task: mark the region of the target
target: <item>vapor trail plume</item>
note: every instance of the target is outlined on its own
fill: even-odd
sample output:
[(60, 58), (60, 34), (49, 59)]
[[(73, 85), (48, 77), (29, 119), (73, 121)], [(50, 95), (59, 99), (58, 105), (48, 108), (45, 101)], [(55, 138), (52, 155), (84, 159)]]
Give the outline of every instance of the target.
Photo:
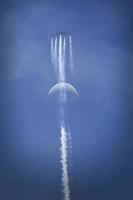
[(58, 83), (55, 85), (58, 85), (59, 89), (59, 96), (58, 100), (59, 106), (57, 112), (58, 116), (58, 120), (60, 132), (60, 141), (61, 145), (60, 149), (61, 155), (61, 163), (62, 179), (61, 177), (63, 190), (64, 200), (71, 200), (70, 197), (69, 171), (68, 167), (69, 165), (68, 160), (68, 151), (71, 150), (72, 146), (71, 137), (71, 131), (69, 125), (67, 121), (67, 115), (66, 111), (67, 103), (67, 96), (65, 87), (61, 87), (64, 89), (60, 89), (62, 84), (64, 85), (69, 83), (66, 83), (66, 78), (65, 69), (67, 56), (66, 55), (66, 51), (68, 48), (69, 56), (69, 60), (68, 60), (70, 67), (70, 71), (73, 71), (73, 59), (72, 44), (72, 40), (70, 35), (68, 39), (65, 35), (60, 34), (59, 36), (55, 36), (55, 37), (51, 39), (51, 57), (52, 63), (58, 75)]
[(58, 57), (57, 44), (57, 37), (55, 37), (54, 48), (54, 62), (56, 73), (58, 70)]
[(59, 101), (60, 105), (59, 106), (59, 119), (60, 129), (61, 137), (60, 135), (61, 149), (60, 147), (61, 155), (61, 162), (60, 160), (62, 167), (61, 165), (62, 173), (62, 184), (63, 188), (64, 200), (70, 200), (70, 192), (69, 183), (68, 166), (68, 154), (67, 149), (68, 151), (68, 146), (67, 133), (68, 135), (65, 119), (65, 104), (66, 102), (64, 96), (62, 92), (60, 92)]
[(59, 40), (59, 80), (57, 81), (61, 82), (65, 82), (65, 73), (64, 58), (63, 44), (63, 40), (62, 35), (60, 35)]
[[(70, 200), (70, 191), (69, 184), (68, 167), (68, 154), (67, 150), (68, 146), (67, 139), (68, 132), (67, 134), (67, 129), (65, 121), (65, 106), (67, 102), (66, 91), (64, 90), (62, 91), (60, 91), (59, 98), (59, 102), (60, 116), (59, 121), (60, 125), (61, 137), (60, 139), (61, 143), (61, 155), (62, 173), (62, 183), (64, 196), (64, 200)], [(59, 41), (59, 80), (57, 81), (65, 82), (65, 64), (66, 46), (66, 39), (61, 35), (60, 34)]]
[(66, 38), (64, 38), (63, 41), (63, 63), (64, 73), (65, 75), (65, 66), (66, 52)]
[(54, 63), (54, 40), (55, 39), (51, 38), (51, 50), (50, 48), (51, 54), (51, 61), (53, 65)]
[(58, 66), (57, 68), (58, 63), (58, 59), (57, 46), (57, 37), (54, 38), (56, 39), (52, 38), (51, 41), (51, 61), (53, 66), (56, 73), (58, 72)]
[(69, 60), (70, 64), (69, 62), (70, 66), (70, 71), (73, 72), (74, 70), (73, 56), (72, 42), (72, 39), (70, 34), (69, 36)]
[(67, 156), (67, 133), (64, 126), (61, 126), (61, 155), (62, 171), (62, 182), (63, 186), (64, 200), (70, 200), (70, 193), (69, 184), (68, 171)]

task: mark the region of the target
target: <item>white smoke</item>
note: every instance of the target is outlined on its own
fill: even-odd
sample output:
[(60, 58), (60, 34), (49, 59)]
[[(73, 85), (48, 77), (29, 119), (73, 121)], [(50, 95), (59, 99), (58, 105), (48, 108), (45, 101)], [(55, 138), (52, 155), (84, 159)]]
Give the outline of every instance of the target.
[(53, 66), (56, 73), (57, 75), (58, 71), (58, 58), (57, 45), (57, 37), (53, 38), (51, 38), (51, 61)]
[(66, 38), (64, 38), (63, 41), (63, 58), (62, 62), (63, 60), (63, 65), (64, 73), (65, 75), (65, 68), (66, 54)]
[(61, 156), (62, 172), (62, 182), (63, 186), (64, 200), (70, 200), (70, 191), (69, 184), (68, 171), (67, 156), (67, 133), (64, 126), (61, 126)]
[(55, 39), (51, 38), (51, 50), (50, 48), (51, 52), (51, 61), (54, 66), (54, 40)]
[(58, 57), (57, 44), (57, 37), (55, 37), (54, 48), (54, 65), (56, 73), (58, 72)]
[[(68, 167), (68, 149), (69, 151), (72, 147), (71, 137), (71, 133), (69, 125), (66, 121), (67, 115), (65, 111), (67, 104), (67, 97), (66, 90), (60, 90), (59, 97), (59, 110), (57, 111), (58, 113), (59, 118), (58, 118), (60, 129), (61, 137), (60, 135), (61, 149), (60, 147), (61, 155), (61, 159), (62, 179), (63, 192), (64, 196), (64, 200), (70, 200), (70, 191)], [(66, 50), (68, 47), (69, 51), (69, 62), (71, 71), (73, 71), (73, 64), (72, 45), (72, 41), (71, 36), (69, 36), (68, 43), (67, 45), (67, 43), (66, 36), (60, 34), (59, 36), (51, 39), (51, 59), (56, 72), (58, 72), (58, 82), (62, 82), (65, 83), (66, 81), (65, 69), (66, 61)]]
[(73, 74), (74, 69), (73, 56), (72, 42), (72, 38), (70, 34), (69, 37), (69, 54), (70, 60), (69, 58), (70, 64), (70, 72), (72, 72)]
[(65, 49), (63, 47), (63, 38), (61, 34), (59, 37), (59, 76), (58, 81), (61, 82), (65, 82), (65, 65), (63, 64), (65, 64), (64, 60), (65, 54), (64, 56)]

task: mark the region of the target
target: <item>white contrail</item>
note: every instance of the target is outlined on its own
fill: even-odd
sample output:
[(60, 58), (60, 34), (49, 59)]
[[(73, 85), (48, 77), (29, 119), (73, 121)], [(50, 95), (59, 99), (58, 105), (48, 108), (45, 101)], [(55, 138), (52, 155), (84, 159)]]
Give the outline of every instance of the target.
[(55, 37), (54, 46), (54, 65), (56, 73), (58, 72), (58, 57), (57, 44), (57, 37)]
[(64, 200), (70, 200), (70, 192), (69, 183), (68, 166), (68, 151), (67, 153), (68, 147), (68, 142), (67, 138), (68, 134), (66, 125), (65, 120), (65, 103), (66, 103), (64, 98), (62, 97), (65, 95), (61, 94), (63, 92), (60, 92), (59, 100), (60, 104), (59, 109), (60, 110), (59, 117), (60, 131), (61, 135), (60, 139), (61, 145), (60, 152), (61, 150), (61, 157), (62, 173), (62, 184), (63, 188)]
[(53, 59), (54, 61), (54, 55), (53, 57), (54, 51), (54, 40), (55, 39), (51, 38), (51, 50), (50, 48), (51, 54), (51, 61), (53, 66), (54, 63)]
[(61, 82), (65, 82), (65, 69), (64, 62), (63, 47), (63, 39), (61, 34), (59, 37), (59, 80), (57, 81)]
[[(61, 152), (61, 159), (62, 179), (63, 192), (64, 196), (64, 200), (71, 200), (70, 197), (70, 191), (68, 167), (68, 150), (70, 150), (72, 146), (71, 139), (71, 131), (69, 125), (66, 121), (67, 115), (66, 111), (67, 101), (67, 96), (65, 88), (64, 90), (60, 90), (59, 95), (59, 110), (57, 111), (58, 113), (59, 118), (58, 119), (60, 130), (60, 134), (61, 134), (60, 138), (61, 146), (60, 150)], [(57, 36), (53, 39), (52, 37), (51, 42), (51, 56), (52, 62), (55, 68), (58, 73), (58, 82), (61, 82), (65, 84), (66, 80), (65, 72), (66, 52), (67, 45), (66, 42), (66, 37), (60, 34), (58, 38)], [(70, 67), (73, 71), (73, 64), (72, 49), (72, 45), (71, 36), (69, 36), (68, 49), (69, 49), (70, 59)]]
[(70, 200), (70, 193), (69, 182), (68, 173), (67, 156), (67, 133), (64, 126), (61, 126), (61, 155), (62, 171), (62, 182), (63, 186), (64, 200)]
[[(61, 137), (60, 139), (61, 143), (61, 155), (62, 173), (62, 184), (63, 188), (64, 200), (70, 200), (70, 192), (69, 183), (68, 166), (68, 134), (66, 125), (65, 120), (65, 107), (67, 103), (66, 91), (64, 90), (62, 91), (60, 91), (59, 98), (59, 102), (60, 116), (59, 121), (60, 125)], [(60, 35), (59, 40), (59, 81), (65, 82), (65, 62), (66, 46), (66, 42), (65, 38), (62, 37), (62, 35)]]
[(57, 52), (57, 37), (53, 38), (51, 38), (51, 61), (55, 71), (57, 74), (58, 67), (57, 66), (58, 64), (58, 60), (57, 55), (58, 57)]
[(66, 38), (64, 38), (63, 41), (63, 63), (64, 75), (65, 73), (65, 66), (66, 52)]
[(70, 66), (70, 70), (73, 74), (74, 69), (73, 56), (72, 42), (72, 39), (70, 34), (69, 36), (69, 60), (70, 64), (69, 62)]

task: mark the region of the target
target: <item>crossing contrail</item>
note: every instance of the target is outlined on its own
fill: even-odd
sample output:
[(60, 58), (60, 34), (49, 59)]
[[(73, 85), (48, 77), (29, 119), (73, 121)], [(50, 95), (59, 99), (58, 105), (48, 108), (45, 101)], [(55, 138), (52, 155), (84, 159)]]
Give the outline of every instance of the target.
[[(70, 71), (73, 71), (73, 65), (72, 44), (72, 40), (71, 35), (67, 36), (63, 34), (59, 34), (59, 35), (52, 38), (51, 39), (51, 60), (54, 68), (57, 73), (57, 84), (56, 84), (50, 89), (49, 94), (53, 93), (58, 92), (58, 109), (57, 111), (58, 119), (60, 134), (60, 145), (61, 145), (60, 149), (61, 159), (60, 157), (62, 177), (61, 180), (62, 180), (63, 194), (64, 200), (71, 200), (70, 196), (70, 182), (68, 166), (68, 150), (71, 149), (72, 145), (71, 138), (71, 132), (69, 124), (67, 118), (66, 107), (67, 109), (67, 92), (72, 92), (72, 93), (77, 95), (78, 94), (75, 88), (70, 84), (66, 82), (66, 72), (65, 67), (67, 62), (69, 63)], [(66, 54), (66, 50), (69, 50), (69, 60), (67, 60)]]

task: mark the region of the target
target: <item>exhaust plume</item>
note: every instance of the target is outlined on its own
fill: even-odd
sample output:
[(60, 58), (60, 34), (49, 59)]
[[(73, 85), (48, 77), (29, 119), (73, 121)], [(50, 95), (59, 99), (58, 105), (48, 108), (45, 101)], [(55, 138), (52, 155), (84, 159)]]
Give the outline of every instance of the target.
[(57, 113), (59, 126), (60, 136), (60, 146), (61, 144), (60, 151), (60, 157), (62, 177), (61, 179), (63, 190), (63, 194), (64, 200), (71, 200), (70, 196), (70, 182), (68, 166), (68, 151), (70, 151), (72, 147), (71, 136), (71, 131), (68, 122), (66, 108), (67, 110), (67, 92), (72, 90), (74, 94), (78, 94), (75, 88), (71, 85), (67, 83), (66, 82), (66, 77), (65, 68), (67, 60), (66, 53), (67, 48), (69, 53), (69, 58), (68, 62), (70, 66), (70, 71), (73, 71), (74, 66), (73, 65), (72, 41), (71, 36), (67, 36), (63, 34), (58, 35), (60, 36), (55, 36), (55, 37), (51, 39), (51, 61), (54, 68), (57, 73), (57, 79), (58, 83), (56, 84), (50, 89), (49, 94), (59, 91), (58, 102), (59, 107), (57, 109)]

